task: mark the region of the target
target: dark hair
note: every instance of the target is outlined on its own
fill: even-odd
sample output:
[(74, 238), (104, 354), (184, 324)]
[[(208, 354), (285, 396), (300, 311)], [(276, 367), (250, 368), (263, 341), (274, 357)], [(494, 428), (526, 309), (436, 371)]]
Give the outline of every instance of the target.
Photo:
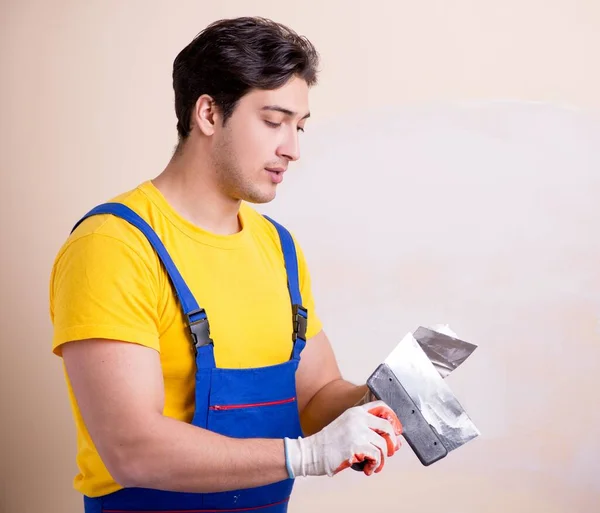
[(173, 85), (175, 96), (175, 110), (178, 121), (177, 126), (180, 141), (188, 136), (190, 131), (190, 115), (198, 98), (203, 94), (210, 95), (221, 110), (225, 122), (232, 114), (239, 99), (253, 89), (274, 89), (283, 85), (295, 75), (305, 80), (309, 86), (316, 84), (319, 58), (314, 46), (305, 38), (284, 25), (261, 17), (240, 17), (213, 22), (195, 37), (175, 58), (173, 68)]

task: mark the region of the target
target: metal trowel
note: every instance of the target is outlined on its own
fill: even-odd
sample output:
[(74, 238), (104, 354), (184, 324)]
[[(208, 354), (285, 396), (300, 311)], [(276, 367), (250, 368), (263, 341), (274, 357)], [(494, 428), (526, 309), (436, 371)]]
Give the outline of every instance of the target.
[[(449, 452), (463, 445), (481, 434), (443, 379), (467, 359), (477, 346), (459, 339), (448, 329), (420, 327), (413, 333), (407, 334), (367, 380), (367, 384), (376, 398), (383, 401), (395, 412), (403, 426), (403, 436), (422, 464), (428, 466), (447, 456)], [(361, 470), (359, 463), (354, 469)]]

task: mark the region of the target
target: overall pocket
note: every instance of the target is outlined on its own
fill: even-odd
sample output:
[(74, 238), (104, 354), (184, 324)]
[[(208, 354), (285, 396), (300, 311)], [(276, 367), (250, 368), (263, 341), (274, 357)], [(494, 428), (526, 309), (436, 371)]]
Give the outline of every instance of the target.
[(296, 397), (290, 397), (282, 399), (242, 403), (213, 404), (209, 407), (208, 416), (208, 429), (226, 436), (241, 438), (278, 438), (300, 436), (298, 432), (299, 422), (298, 406)]
[(284, 404), (291, 403), (296, 401), (296, 397), (293, 397), (279, 400), (258, 402), (253, 403), (231, 404), (219, 404), (210, 406), (209, 410), (221, 411), (243, 409), (261, 407), (276, 406)]

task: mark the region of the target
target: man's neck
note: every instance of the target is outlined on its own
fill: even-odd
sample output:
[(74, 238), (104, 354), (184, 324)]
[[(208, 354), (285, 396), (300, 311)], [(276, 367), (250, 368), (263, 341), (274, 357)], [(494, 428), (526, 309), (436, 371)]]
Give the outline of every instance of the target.
[(240, 230), (240, 225), (238, 215), (241, 202), (232, 199), (223, 194), (219, 189), (215, 179), (215, 172), (207, 164), (207, 159), (202, 159), (197, 155), (183, 154), (174, 156), (161, 174), (151, 181), (165, 198), (168, 203), (185, 219), (203, 229), (216, 234), (225, 235), (236, 233)]

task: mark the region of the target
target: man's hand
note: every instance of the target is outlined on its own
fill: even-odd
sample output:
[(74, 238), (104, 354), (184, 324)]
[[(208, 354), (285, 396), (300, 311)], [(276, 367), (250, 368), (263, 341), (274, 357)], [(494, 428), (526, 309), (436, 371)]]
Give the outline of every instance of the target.
[(294, 477), (305, 476), (334, 475), (356, 463), (365, 462), (364, 473), (370, 475), (381, 471), (387, 457), (393, 456), (400, 446), (398, 437), (402, 432), (401, 423), (393, 411), (380, 400), (348, 409), (330, 424), (317, 433), (306, 438), (285, 439), (287, 463)]

